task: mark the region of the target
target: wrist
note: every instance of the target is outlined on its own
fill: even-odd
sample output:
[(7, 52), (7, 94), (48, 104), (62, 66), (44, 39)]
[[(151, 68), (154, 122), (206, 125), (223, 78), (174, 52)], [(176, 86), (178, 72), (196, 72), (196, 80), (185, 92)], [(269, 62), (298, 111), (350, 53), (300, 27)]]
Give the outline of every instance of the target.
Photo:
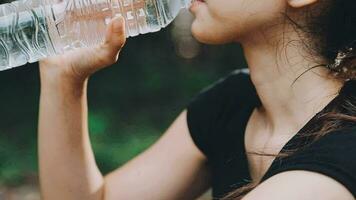
[(89, 78), (88, 76), (80, 76), (75, 73), (72, 69), (72, 67), (68, 66), (67, 67), (65, 63), (61, 63), (61, 65), (59, 65), (55, 63), (44, 60), (39, 62), (40, 73), (41, 85), (44, 86), (48, 85), (49, 86), (53, 85), (54, 86), (62, 85), (66, 85), (74, 87), (81, 87), (85, 85)]
[(65, 66), (53, 66), (55, 65), (48, 66), (48, 64), (41, 61), (40, 64), (40, 69), (41, 89), (42, 93), (49, 93), (53, 96), (59, 96), (57, 95), (63, 96), (63, 95), (67, 97), (72, 96), (77, 96), (75, 97), (81, 96), (86, 92), (87, 84), (89, 77), (78, 77), (59, 68), (69, 68)]

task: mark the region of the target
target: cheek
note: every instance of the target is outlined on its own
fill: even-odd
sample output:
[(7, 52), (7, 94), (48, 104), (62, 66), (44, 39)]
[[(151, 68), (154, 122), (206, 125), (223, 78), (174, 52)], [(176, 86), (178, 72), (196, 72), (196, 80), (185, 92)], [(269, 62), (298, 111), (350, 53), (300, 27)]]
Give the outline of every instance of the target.
[(192, 28), (193, 35), (201, 42), (212, 44), (218, 44), (238, 41), (245, 36), (250, 34), (269, 23), (274, 23), (277, 18), (283, 10), (285, 2), (285, 0), (260, 0), (257, 2), (253, 0), (207, 0), (208, 4), (197, 7), (193, 13), (196, 17), (193, 23)]

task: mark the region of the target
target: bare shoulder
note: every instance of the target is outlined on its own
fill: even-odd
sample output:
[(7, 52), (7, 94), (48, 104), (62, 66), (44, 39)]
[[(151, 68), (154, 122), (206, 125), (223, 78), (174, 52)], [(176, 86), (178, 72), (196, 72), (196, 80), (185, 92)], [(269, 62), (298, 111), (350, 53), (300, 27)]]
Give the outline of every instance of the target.
[(260, 200), (264, 199), (285, 200), (285, 199), (292, 200), (354, 200), (354, 198), (350, 191), (339, 182), (325, 175), (319, 173), (308, 171), (298, 170), (293, 171), (289, 171), (277, 174), (268, 179), (244, 197), (243, 200)]

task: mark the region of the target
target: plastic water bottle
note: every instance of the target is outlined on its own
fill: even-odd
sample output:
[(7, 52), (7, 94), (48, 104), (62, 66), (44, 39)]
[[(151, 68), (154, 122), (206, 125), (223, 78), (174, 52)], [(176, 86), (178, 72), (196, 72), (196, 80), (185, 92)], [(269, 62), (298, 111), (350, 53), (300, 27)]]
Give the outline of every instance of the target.
[(130, 37), (151, 32), (155, 32), (168, 25), (178, 14), (181, 9), (189, 7), (192, 0), (22, 0), (0, 5), (0, 70), (3, 70), (23, 65), (29, 62), (35, 62), (43, 58), (79, 48), (93, 46), (103, 41), (105, 33), (106, 27), (112, 18), (116, 16), (123, 16), (126, 22), (126, 31), (127, 37)]

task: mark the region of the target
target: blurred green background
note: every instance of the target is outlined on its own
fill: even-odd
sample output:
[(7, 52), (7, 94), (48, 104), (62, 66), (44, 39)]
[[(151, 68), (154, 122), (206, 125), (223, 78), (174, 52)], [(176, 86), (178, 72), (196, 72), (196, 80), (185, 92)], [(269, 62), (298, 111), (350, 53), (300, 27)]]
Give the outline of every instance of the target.
[[(193, 40), (189, 30), (191, 17), (186, 12), (167, 28), (157, 33), (143, 35), (128, 39), (127, 44), (121, 54), (119, 62), (113, 66), (97, 73), (90, 79), (88, 96), (90, 113), (89, 117), (91, 138), (98, 164), (104, 174), (118, 167), (148, 147), (167, 129), (169, 125), (199, 91), (236, 68), (240, 68), (245, 66), (240, 47), (236, 45), (209, 46), (200, 44)], [(26, 184), (36, 183), (37, 177), (37, 135), (38, 109), (40, 88), (38, 64), (29, 64), (15, 69), (0, 72), (0, 185), (11, 187)]]

